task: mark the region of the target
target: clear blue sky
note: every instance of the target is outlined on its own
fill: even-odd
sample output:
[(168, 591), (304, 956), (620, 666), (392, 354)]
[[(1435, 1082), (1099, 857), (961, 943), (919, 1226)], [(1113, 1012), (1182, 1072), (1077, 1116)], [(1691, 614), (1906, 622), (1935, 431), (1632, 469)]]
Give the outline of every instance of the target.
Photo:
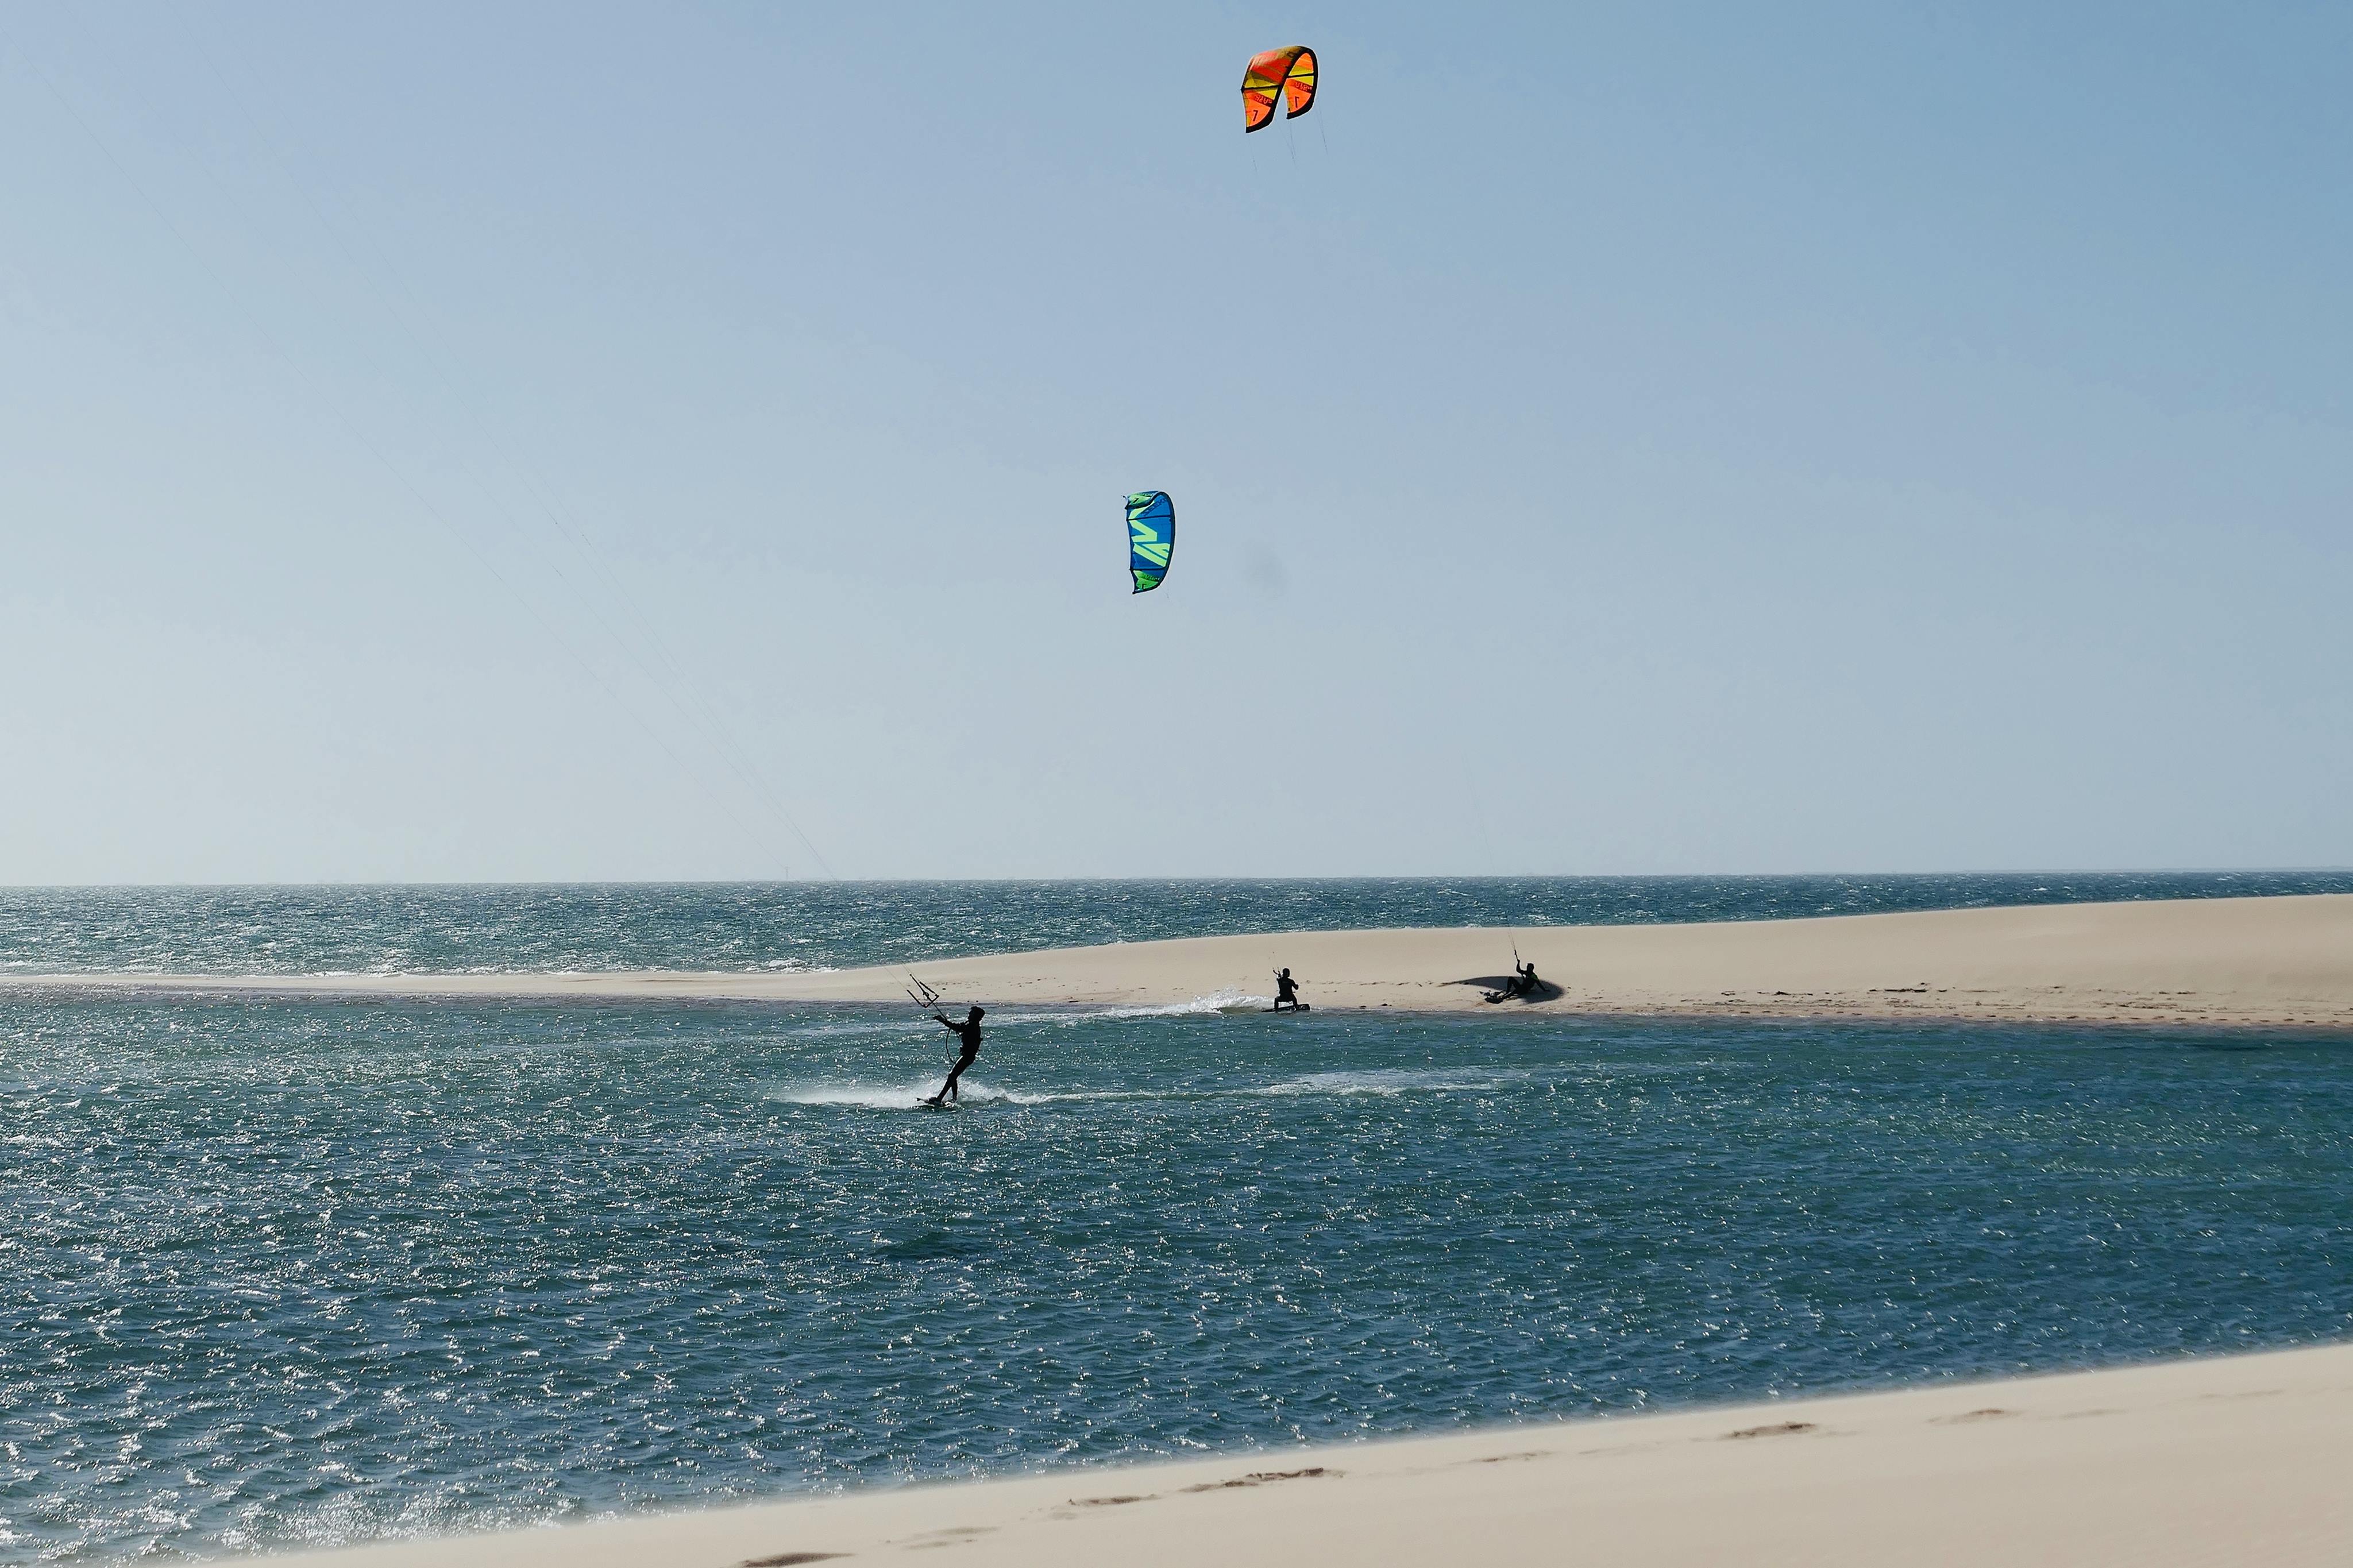
[[(1841, 870), (2353, 864), (2353, 8), (2316, 4), (1130, 6), (1, 5), (0, 10), (0, 881), (581, 879), (839, 876)], [(1320, 49), (1325, 90), (1311, 116), (1245, 139), (1237, 88), (1250, 53), (1293, 41)], [(1170, 489), (1181, 532), (1167, 588), (1127, 596), (1119, 497)]]

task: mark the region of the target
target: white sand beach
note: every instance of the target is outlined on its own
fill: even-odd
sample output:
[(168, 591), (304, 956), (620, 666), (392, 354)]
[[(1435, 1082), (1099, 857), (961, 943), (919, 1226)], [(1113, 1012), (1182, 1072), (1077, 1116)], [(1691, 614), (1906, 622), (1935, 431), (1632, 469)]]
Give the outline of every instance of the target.
[[(1208, 937), (953, 959), (919, 964), (915, 971), (958, 1003), (1153, 1006), (1271, 994), (1275, 967), (1292, 967), (1314, 1007), (1514, 1012), (1528, 1005), (1560, 1013), (2126, 1021), (2353, 1028), (2353, 894), (2000, 908), (1768, 921), (1522, 929), (1424, 929)], [(797, 973), (649, 973), (291, 977), (150, 975), (13, 977), (5, 985), (444, 995), (902, 1002), (908, 971), (896, 967)], [(1507, 975), (1514, 946), (1561, 994), (1540, 1003), (1487, 1005), (1473, 980)]]
[(974, 1484), (864, 1491), (799, 1500), (275, 1559), (296, 1568), (784, 1568), (784, 1564), (939, 1560), (976, 1568), (1301, 1564), (1746, 1564), (1865, 1568), (2000, 1563), (2010, 1568), (2241, 1563), (2315, 1568), (2353, 1561), (2353, 1489), (2345, 1484), (2353, 1442), (2353, 1344), (1858, 1395), (1498, 1428), (1417, 1439), (1281, 1450), (1169, 1464), (1082, 1469)]

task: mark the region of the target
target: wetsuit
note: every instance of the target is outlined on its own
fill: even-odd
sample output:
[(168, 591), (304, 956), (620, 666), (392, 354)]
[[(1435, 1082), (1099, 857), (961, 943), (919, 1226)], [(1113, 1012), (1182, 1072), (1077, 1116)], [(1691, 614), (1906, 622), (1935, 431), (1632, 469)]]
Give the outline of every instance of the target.
[(1532, 999), (1539, 983), (1532, 962), (1515, 965), (1514, 977), (1503, 989), (1482, 994), (1482, 1001), (1492, 1004), (1510, 999)]
[(937, 1104), (947, 1099), (960, 1100), (958, 1079), (976, 1059), (980, 1047), (983, 1028), (977, 1016), (963, 1021), (951, 1020), (941, 1015), (933, 1015), (939, 1022), (957, 1035), (960, 1044), (959, 1055), (941, 1090), (930, 1099), (929, 1103)]

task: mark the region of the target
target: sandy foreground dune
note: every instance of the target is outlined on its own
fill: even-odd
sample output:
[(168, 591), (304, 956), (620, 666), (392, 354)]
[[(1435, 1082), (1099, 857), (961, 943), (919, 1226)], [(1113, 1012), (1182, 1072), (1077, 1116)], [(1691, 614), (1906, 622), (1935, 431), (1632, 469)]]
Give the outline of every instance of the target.
[[(2353, 1027), (2353, 894), (1969, 910), (1772, 921), (1504, 930), (1448, 929), (1328, 931), (1187, 939), (959, 959), (919, 964), (916, 972), (958, 1003), (1154, 1006), (1271, 994), (1272, 968), (1290, 965), (1315, 1006), (1518, 1012), (1518, 1002), (1487, 1008), (1468, 979), (1508, 973), (1514, 947), (1565, 992), (1535, 1006), (1568, 1013), (2124, 1020)], [(808, 973), (641, 973), (269, 978), (184, 976), (17, 977), (5, 985), (411, 994), (902, 1002), (908, 971), (893, 967)]]
[(349, 1568), (743, 1568), (810, 1563), (944, 1562), (971, 1568), (1369, 1564), (1963, 1565), (2016, 1568), (2242, 1563), (2281, 1568), (2353, 1563), (2353, 1344), (1883, 1394), (1500, 1428), (1434, 1437), (846, 1495), (272, 1560)]

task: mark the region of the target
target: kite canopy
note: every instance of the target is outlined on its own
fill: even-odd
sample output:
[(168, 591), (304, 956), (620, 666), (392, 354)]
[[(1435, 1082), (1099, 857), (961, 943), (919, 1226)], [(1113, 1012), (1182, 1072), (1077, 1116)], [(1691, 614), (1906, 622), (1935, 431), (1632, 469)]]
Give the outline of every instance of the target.
[(1249, 61), (1241, 90), (1245, 105), (1246, 132), (1253, 132), (1272, 122), (1279, 96), (1288, 101), (1286, 118), (1295, 118), (1307, 112), (1315, 96), (1317, 63), (1314, 50), (1304, 46), (1292, 46), (1259, 53)]
[(1159, 586), (1170, 565), (1175, 528), (1173, 504), (1166, 492), (1153, 491), (1128, 495), (1125, 507), (1131, 546), (1131, 567), (1134, 593), (1143, 593)]

